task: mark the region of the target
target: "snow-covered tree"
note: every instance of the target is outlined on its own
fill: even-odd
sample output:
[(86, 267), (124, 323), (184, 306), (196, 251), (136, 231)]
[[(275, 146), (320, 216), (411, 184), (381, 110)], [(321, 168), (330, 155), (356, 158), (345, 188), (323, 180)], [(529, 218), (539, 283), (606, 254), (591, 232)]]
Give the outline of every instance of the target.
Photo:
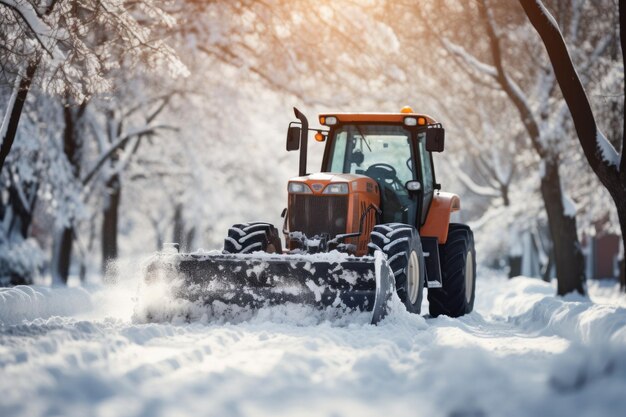
[[(539, 188), (544, 202), (556, 256), (557, 276), (559, 277), (559, 294), (575, 290), (583, 292), (584, 261), (578, 244), (575, 216), (578, 209), (567, 195), (560, 172), (573, 156), (567, 150), (568, 135), (571, 135), (571, 127), (567, 125), (567, 109), (555, 89), (556, 80), (550, 67), (534, 57), (541, 52), (535, 40), (528, 36), (528, 25), (520, 8), (514, 2), (494, 3), (494, 2), (458, 3), (453, 1), (431, 2), (430, 7), (418, 8), (422, 19), (429, 19), (434, 35), (426, 38), (446, 52), (447, 63), (454, 62), (466, 73), (469, 82), (483, 90), (472, 97), (476, 109), (484, 105), (485, 100), (492, 100), (494, 94), (506, 97), (518, 114), (519, 125), (525, 130), (528, 143), (539, 161)], [(593, 17), (604, 6), (589, 2), (554, 2), (563, 13), (560, 14), (567, 33), (579, 50), (578, 59), (585, 59), (584, 76), (588, 83), (592, 78), (592, 72), (599, 68), (591, 65), (606, 56), (611, 38), (607, 36), (597, 36), (597, 30), (588, 30), (590, 22), (593, 23)], [(509, 124), (508, 130), (517, 129)], [(601, 75), (593, 72), (594, 77)], [(445, 16), (445, 19), (433, 16)]]
[[(95, 0), (85, 1), (63, 0), (38, 1), (30, 0), (1, 0), (0, 5), (0, 38), (5, 46), (0, 52), (3, 64), (3, 75), (11, 81), (13, 88), (5, 113), (0, 131), (3, 140), (0, 150), (0, 170), (9, 153), (14, 140), (24, 103), (33, 83), (43, 87), (46, 92), (63, 96), (70, 95), (80, 102), (99, 92), (106, 91), (110, 85), (109, 80), (103, 75), (112, 67), (118, 66), (120, 58), (147, 66), (165, 63), (174, 71), (184, 71), (174, 53), (165, 43), (150, 36), (150, 24), (172, 24), (173, 20), (160, 8), (157, 1), (107, 1)], [(97, 36), (103, 33), (107, 36)]]
[[(49, 154), (52, 149), (63, 149), (60, 157), (68, 163), (67, 175), (61, 177), (66, 181), (61, 188), (64, 192), (53, 195), (58, 227), (62, 230), (57, 248), (71, 248), (71, 242), (77, 238), (73, 228), (76, 217), (75, 204), (66, 205), (67, 201), (82, 201), (82, 163), (85, 157), (84, 144), (88, 140), (83, 121), (85, 111), (93, 97), (111, 89), (111, 73), (122, 66), (128, 71), (139, 66), (144, 70), (158, 67), (173, 75), (185, 73), (185, 69), (171, 48), (150, 34), (155, 28), (171, 26), (175, 21), (161, 9), (162, 2), (84, 1), (57, 0), (45, 2), (21, 0), (3, 0), (0, 4), (0, 37), (3, 42), (1, 57), (3, 90), (7, 99), (1, 130), (0, 168), (4, 165), (3, 177), (20, 179), (6, 183), (9, 190), (25, 178), (23, 174), (4, 175), (7, 161), (13, 172), (30, 172), (32, 161), (11, 153), (16, 137), (30, 142), (17, 145), (22, 148), (35, 146), (37, 155)], [(45, 95), (49, 107), (61, 108), (50, 121), (40, 117), (19, 124), (23, 111), (33, 109), (32, 103)], [(2, 210), (3, 223), (12, 224), (16, 215), (25, 212), (32, 217), (36, 199), (25, 210), (24, 199), (5, 197), (10, 209)], [(49, 136), (43, 140), (23, 133), (35, 130), (28, 125), (33, 122), (54, 124), (64, 134), (60, 137)], [(14, 228), (4, 231), (3, 242), (18, 246), (28, 233), (28, 226), (19, 228), (21, 233), (15, 235)], [(66, 277), (69, 266), (69, 250), (56, 253), (55, 259), (68, 259), (53, 269), (60, 272), (57, 276)], [(48, 176), (58, 174), (44, 170), (38, 173), (36, 191), (46, 189), (39, 186)], [(75, 195), (69, 200), (63, 197), (68, 193)], [(20, 189), (28, 189), (24, 184), (20, 184)]]
[[(598, 127), (590, 102), (585, 91), (584, 82), (586, 71), (579, 66), (577, 71), (558, 23), (540, 0), (519, 0), (529, 19), (541, 37), (549, 55), (554, 71), (555, 77), (560, 87), (573, 120), (577, 135), (587, 161), (602, 184), (609, 192), (615, 203), (620, 223), (624, 248), (626, 245), (626, 155), (624, 151), (626, 142), (626, 129), (622, 130), (621, 150), (621, 157), (615, 148)], [(626, 62), (625, 56), (626, 44), (626, 1), (620, 0), (619, 5), (621, 47), (623, 56), (622, 63)], [(625, 273), (621, 272), (621, 289), (626, 289)], [(604, 35), (610, 38), (614, 35), (608, 30)], [(623, 75), (622, 82), (623, 91), (626, 92), (626, 86), (623, 82)], [(587, 68), (593, 65), (593, 61), (586, 64)]]

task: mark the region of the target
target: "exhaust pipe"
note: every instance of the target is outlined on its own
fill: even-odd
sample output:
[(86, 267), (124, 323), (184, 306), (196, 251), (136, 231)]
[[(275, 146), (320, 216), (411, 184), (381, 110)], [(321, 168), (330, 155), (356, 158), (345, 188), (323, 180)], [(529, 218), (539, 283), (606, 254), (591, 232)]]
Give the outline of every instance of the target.
[(297, 119), (300, 120), (301, 125), (300, 144), (300, 151), (299, 172), (299, 176), (305, 176), (307, 168), (307, 161), (308, 139), (308, 121), (305, 115), (301, 112), (294, 106), (294, 112)]

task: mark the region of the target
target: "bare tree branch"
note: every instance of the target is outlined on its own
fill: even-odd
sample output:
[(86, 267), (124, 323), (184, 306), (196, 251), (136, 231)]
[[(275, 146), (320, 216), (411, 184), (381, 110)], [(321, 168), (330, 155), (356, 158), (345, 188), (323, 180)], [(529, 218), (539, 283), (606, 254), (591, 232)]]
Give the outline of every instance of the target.
[(117, 151), (125, 146), (132, 138), (143, 135), (155, 134), (159, 130), (171, 130), (176, 131), (179, 129), (165, 125), (158, 125), (156, 126), (146, 126), (138, 130), (129, 133), (118, 139), (118, 141), (102, 154), (94, 166), (82, 180), (83, 185), (87, 185), (102, 167), (107, 160)]

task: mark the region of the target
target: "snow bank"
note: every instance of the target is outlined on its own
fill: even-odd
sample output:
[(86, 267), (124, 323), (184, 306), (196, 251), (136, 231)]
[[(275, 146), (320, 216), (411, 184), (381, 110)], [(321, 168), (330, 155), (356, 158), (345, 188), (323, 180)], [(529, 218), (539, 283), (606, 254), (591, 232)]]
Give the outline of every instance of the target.
[[(19, 241), (16, 240), (7, 242), (0, 241), (0, 286), (5, 286), (19, 284), (32, 284), (34, 279), (39, 277), (39, 272), (42, 268), (44, 264), (44, 254), (35, 239), (30, 238)], [(21, 278), (18, 282), (12, 279), (13, 275)]]
[(588, 290), (590, 297), (592, 301), (600, 304), (618, 306), (626, 308), (626, 297), (623, 292), (620, 291), (620, 285), (618, 281), (614, 280), (593, 280), (587, 282)]
[(8, 325), (20, 323), (26, 320), (33, 320), (37, 318), (48, 318), (54, 316), (68, 316), (87, 311), (93, 307), (90, 295), (87, 291), (81, 288), (51, 288), (32, 286), (18, 286), (10, 288), (0, 288), (0, 325)]
[(623, 391), (626, 387), (624, 383), (626, 379), (626, 347), (622, 345), (612, 345), (596, 346), (593, 350), (580, 345), (573, 344), (563, 354), (558, 356), (551, 367), (549, 379), (549, 383), (553, 389), (564, 394), (576, 392), (587, 388), (601, 398), (606, 398), (607, 394), (612, 395), (617, 392)]
[(565, 297), (554, 296), (555, 290), (553, 285), (534, 278), (517, 277), (509, 281), (504, 288), (500, 287), (500, 294), (494, 294), (493, 303), (490, 314), (503, 318), (528, 331), (536, 332), (545, 335), (557, 335), (580, 344), (589, 345), (601, 345), (614, 344), (626, 346), (626, 308), (614, 305), (598, 304), (593, 302), (588, 298), (572, 294)]

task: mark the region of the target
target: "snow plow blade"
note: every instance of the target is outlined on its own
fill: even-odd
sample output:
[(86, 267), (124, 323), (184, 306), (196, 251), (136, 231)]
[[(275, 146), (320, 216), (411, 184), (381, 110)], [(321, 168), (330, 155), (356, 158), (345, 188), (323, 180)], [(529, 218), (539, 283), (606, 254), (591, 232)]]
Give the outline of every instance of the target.
[(372, 312), (371, 324), (376, 324), (386, 316), (390, 299), (395, 290), (395, 280), (383, 254), (378, 251), (375, 256), (357, 257), (344, 256), (337, 258), (326, 254), (308, 255), (234, 254), (159, 254), (147, 265), (145, 280), (147, 285), (157, 280), (172, 282), (172, 289), (175, 297), (209, 305), (216, 301), (255, 309), (267, 306), (289, 303), (316, 305), (322, 308), (330, 306), (339, 308)]

